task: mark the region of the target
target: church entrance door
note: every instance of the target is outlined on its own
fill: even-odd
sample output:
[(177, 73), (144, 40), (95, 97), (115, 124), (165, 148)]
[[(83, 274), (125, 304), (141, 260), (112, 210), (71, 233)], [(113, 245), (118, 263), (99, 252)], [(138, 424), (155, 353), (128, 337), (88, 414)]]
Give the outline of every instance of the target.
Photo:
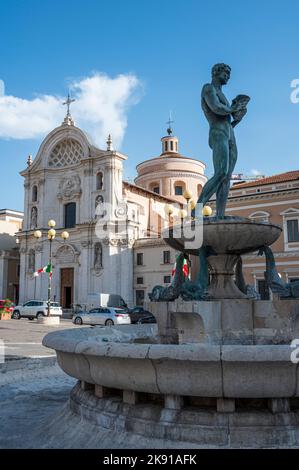
[(72, 307), (73, 301), (74, 279), (74, 268), (62, 268), (61, 271), (61, 304), (62, 308), (68, 309)]

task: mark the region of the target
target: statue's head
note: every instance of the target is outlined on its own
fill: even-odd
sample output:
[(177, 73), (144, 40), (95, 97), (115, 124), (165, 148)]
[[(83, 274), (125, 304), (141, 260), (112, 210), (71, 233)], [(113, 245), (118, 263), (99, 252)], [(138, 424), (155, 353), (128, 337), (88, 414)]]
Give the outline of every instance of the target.
[(217, 78), (220, 82), (223, 85), (227, 83), (230, 77), (231, 70), (230, 66), (223, 63), (217, 63), (219, 64), (215, 64), (212, 68), (212, 78)]

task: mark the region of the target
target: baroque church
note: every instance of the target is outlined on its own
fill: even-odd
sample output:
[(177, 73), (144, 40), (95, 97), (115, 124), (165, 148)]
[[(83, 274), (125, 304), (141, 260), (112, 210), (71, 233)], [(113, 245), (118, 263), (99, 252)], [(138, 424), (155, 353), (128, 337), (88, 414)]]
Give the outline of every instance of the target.
[[(19, 301), (24, 302), (31, 299), (47, 299), (48, 275), (33, 276), (35, 271), (47, 265), (49, 261), (50, 244), (47, 238), (48, 220), (55, 220), (56, 236), (52, 243), (52, 300), (59, 302), (65, 310), (76, 304), (86, 305), (89, 294), (104, 292), (118, 294), (131, 306), (142, 303), (155, 284), (166, 285), (171, 281), (171, 271), (176, 255), (161, 238), (161, 230), (168, 222), (165, 212), (165, 206), (171, 204), (180, 207), (185, 203), (184, 193), (187, 189), (196, 200), (206, 180), (204, 173), (205, 166), (201, 161), (180, 155), (178, 138), (173, 135), (171, 127), (167, 130), (167, 135), (161, 139), (163, 152), (158, 156), (138, 164), (135, 184), (123, 181), (123, 166), (128, 157), (112, 148), (112, 140), (109, 135), (106, 150), (97, 148), (86, 133), (76, 126), (68, 110), (63, 123), (47, 135), (40, 147), (34, 160), (28, 157), (27, 168), (20, 173), (24, 179), (24, 219), (22, 231), (18, 232), (20, 252), (20, 286)], [(70, 234), (66, 241), (60, 237), (65, 230)], [(43, 235), (38, 239), (33, 235), (38, 230)]]

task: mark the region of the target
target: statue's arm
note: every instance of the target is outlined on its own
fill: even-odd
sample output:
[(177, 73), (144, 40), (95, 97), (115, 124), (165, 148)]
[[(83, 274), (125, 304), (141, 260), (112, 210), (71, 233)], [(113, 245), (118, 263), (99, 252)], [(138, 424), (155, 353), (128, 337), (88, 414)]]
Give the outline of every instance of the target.
[(203, 87), (202, 94), (202, 96), (206, 102), (206, 103), (211, 110), (216, 114), (224, 116), (226, 115), (230, 115), (231, 113), (235, 111), (235, 109), (229, 106), (222, 103), (219, 99), (216, 92), (215, 87), (210, 84), (208, 84)]

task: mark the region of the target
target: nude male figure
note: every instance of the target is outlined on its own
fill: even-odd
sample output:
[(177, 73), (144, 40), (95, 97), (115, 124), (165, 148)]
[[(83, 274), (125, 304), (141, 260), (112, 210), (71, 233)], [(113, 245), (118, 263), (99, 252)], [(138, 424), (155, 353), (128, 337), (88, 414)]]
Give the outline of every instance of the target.
[[(226, 204), (230, 187), (230, 181), (238, 156), (236, 143), (233, 129), (241, 120), (246, 113), (246, 105), (250, 98), (245, 95), (238, 95), (233, 101), (231, 106), (222, 91), (222, 86), (227, 84), (230, 77), (231, 68), (225, 64), (215, 64), (212, 69), (212, 82), (203, 86), (201, 97), (201, 105), (210, 126), (209, 139), (209, 145), (213, 152), (214, 175), (205, 185), (198, 200), (198, 203), (206, 204), (216, 191), (216, 217), (224, 217)], [(233, 115), (233, 121), (230, 119)]]

